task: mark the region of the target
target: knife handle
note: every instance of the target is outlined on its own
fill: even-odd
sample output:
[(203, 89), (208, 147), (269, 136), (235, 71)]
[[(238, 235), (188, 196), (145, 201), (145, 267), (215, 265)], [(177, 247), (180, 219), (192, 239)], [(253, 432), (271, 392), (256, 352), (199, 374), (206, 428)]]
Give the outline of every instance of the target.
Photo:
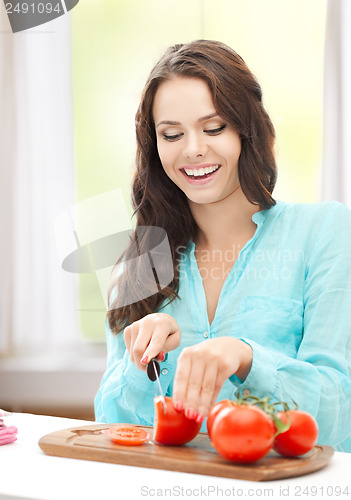
[[(149, 379), (153, 382), (160, 376), (160, 367), (159, 363), (156, 358), (152, 358), (148, 364), (147, 367), (147, 375)], [(157, 372), (157, 377), (155, 372), (155, 371)]]

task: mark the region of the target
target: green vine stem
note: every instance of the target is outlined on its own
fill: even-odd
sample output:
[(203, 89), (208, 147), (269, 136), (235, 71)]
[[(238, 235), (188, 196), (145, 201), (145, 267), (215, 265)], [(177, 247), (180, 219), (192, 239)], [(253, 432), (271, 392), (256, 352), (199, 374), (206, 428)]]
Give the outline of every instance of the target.
[[(242, 405), (243, 404), (258, 406), (260, 408), (273, 419), (276, 428), (276, 432), (274, 438), (279, 434), (284, 432), (288, 430), (290, 426), (290, 417), (288, 413), (291, 409), (288, 404), (289, 403), (279, 401), (271, 404), (271, 399), (268, 397), (260, 398), (256, 396), (251, 394), (247, 391), (244, 391), (243, 395), (238, 394), (237, 400), (234, 404)], [(282, 411), (281, 409), (277, 408), (278, 406), (283, 407), (283, 412), (287, 412), (287, 421), (285, 425), (277, 415), (278, 412)], [(295, 411), (298, 409), (298, 405), (293, 401)]]

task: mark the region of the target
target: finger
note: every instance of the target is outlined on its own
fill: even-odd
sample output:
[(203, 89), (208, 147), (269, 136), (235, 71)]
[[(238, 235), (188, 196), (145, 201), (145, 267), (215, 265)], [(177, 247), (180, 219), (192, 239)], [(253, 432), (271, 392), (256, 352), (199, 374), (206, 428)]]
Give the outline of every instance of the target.
[(124, 329), (124, 334), (123, 332), (124, 338), (124, 340), (126, 348), (128, 352), (129, 353), (130, 353), (131, 337), (131, 325)]
[(189, 375), (191, 371), (191, 356), (188, 348), (184, 348), (178, 359), (175, 377), (174, 379), (172, 400), (173, 398), (175, 408), (179, 411), (182, 411), (184, 408), (184, 404), (186, 396)]
[(133, 347), (138, 331), (138, 325), (135, 323), (133, 323), (124, 329), (124, 339), (126, 347), (132, 361), (134, 361), (133, 358)]
[(151, 358), (147, 361), (145, 359), (144, 353), (151, 341), (153, 333), (151, 326), (146, 324), (141, 324), (138, 330), (133, 343), (132, 350), (133, 361), (136, 365), (138, 369), (145, 371), (146, 370), (146, 366), (148, 362)]
[(142, 361), (145, 365), (153, 358), (158, 356), (162, 352), (168, 352), (165, 347), (166, 341), (169, 335), (169, 330), (166, 325), (157, 324), (154, 328), (150, 336), (150, 340), (148, 344), (144, 349), (141, 356)]
[(201, 354), (194, 358), (194, 353), (193, 353), (191, 365), (191, 369), (189, 373), (186, 390), (185, 400), (184, 401), (185, 415), (191, 419), (195, 419), (198, 415), (199, 411), (200, 395), (202, 390), (203, 380), (206, 371), (206, 367), (205, 360), (201, 355)]
[(147, 336), (147, 332), (143, 329), (143, 325), (141, 321), (137, 321), (125, 328), (124, 333), (124, 338), (125, 342), (131, 361), (136, 364), (137, 368), (140, 369), (145, 370), (145, 366), (140, 364), (140, 353), (143, 353), (147, 346), (150, 340), (150, 336), (151, 335)]
[(202, 421), (208, 414), (209, 410), (212, 405), (213, 399), (216, 399), (219, 392), (217, 382), (219, 374), (218, 371), (218, 367), (215, 363), (211, 363), (206, 365), (205, 371), (203, 375), (197, 410), (198, 413), (197, 418), (198, 421)]
[(220, 391), (226, 379), (221, 379), (220, 372), (220, 370), (218, 373), (215, 388), (212, 397), (209, 407), (209, 411), (211, 407), (216, 404)]
[(218, 393), (215, 391), (214, 390), (210, 404), (210, 405), (209, 409), (210, 408), (216, 404), (219, 391)]
[(177, 329), (177, 330), (169, 332), (164, 344), (164, 352), (167, 353), (179, 347), (181, 339), (181, 334), (180, 329)]
[(160, 362), (161, 362), (165, 361), (166, 357), (166, 355), (164, 351), (162, 351), (156, 356), (156, 360)]

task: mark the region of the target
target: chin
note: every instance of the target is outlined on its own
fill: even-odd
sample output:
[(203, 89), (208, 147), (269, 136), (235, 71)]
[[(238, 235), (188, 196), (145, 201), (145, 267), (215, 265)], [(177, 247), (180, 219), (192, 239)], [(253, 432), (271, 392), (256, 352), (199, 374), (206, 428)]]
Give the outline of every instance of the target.
[(204, 205), (214, 203), (221, 200), (217, 197), (209, 196), (190, 196), (186, 195), (190, 203), (195, 203), (200, 205)]

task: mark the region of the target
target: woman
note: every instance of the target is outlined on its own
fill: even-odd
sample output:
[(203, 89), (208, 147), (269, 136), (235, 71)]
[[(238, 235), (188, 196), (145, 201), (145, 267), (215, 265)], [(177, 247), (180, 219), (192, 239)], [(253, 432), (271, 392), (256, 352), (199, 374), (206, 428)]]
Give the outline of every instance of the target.
[[(127, 264), (150, 250), (150, 238), (135, 236), (122, 258), (124, 266), (112, 287), (107, 326), (108, 366), (95, 401), (96, 420), (111, 422), (131, 422), (152, 426), (154, 387), (145, 374), (147, 364), (155, 356), (162, 362), (161, 383), (164, 393), (172, 396), (176, 409), (205, 426), (205, 417), (216, 400), (232, 398), (246, 390), (259, 397), (269, 396), (274, 401), (293, 401), (316, 417), (319, 425), (319, 443), (332, 445), (341, 450), (351, 451), (349, 415), (351, 408), (350, 354), (351, 306), (351, 213), (347, 207), (337, 202), (307, 205), (276, 202), (272, 196), (277, 174), (274, 153), (274, 128), (263, 106), (261, 88), (242, 59), (230, 48), (219, 42), (202, 40), (169, 48), (153, 69), (144, 90), (136, 117), (137, 148), (137, 170), (133, 185), (133, 198), (138, 228), (157, 227), (166, 230), (172, 256), (173, 280), (165, 287), (159, 286), (156, 293), (149, 293), (145, 270)], [(143, 288), (139, 299), (133, 299), (130, 291)]]

